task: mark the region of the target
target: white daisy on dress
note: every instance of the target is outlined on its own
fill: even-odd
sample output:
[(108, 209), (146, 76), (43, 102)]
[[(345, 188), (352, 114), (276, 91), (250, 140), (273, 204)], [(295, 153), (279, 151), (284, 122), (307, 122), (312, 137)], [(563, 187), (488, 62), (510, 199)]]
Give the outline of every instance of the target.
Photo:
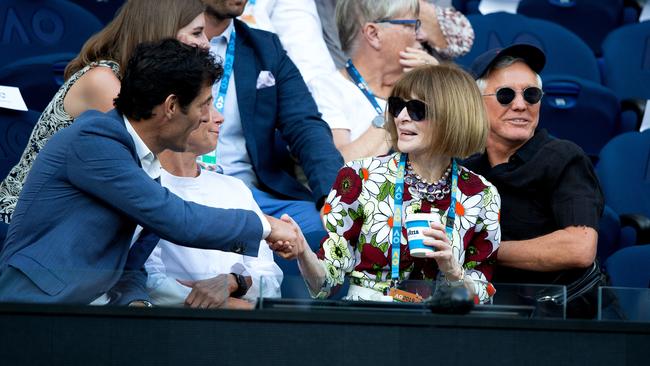
[(328, 223), (333, 226), (336, 227), (341, 219), (342, 220), (343, 216), (341, 213), (344, 208), (340, 201), (341, 196), (337, 195), (337, 190), (332, 190), (329, 194), (323, 207), (323, 219), (324, 223)]
[(359, 174), (363, 182), (363, 188), (362, 193), (363, 198), (367, 200), (371, 197), (376, 197), (380, 192), (381, 185), (386, 181), (388, 172), (387, 167), (383, 165), (381, 160), (374, 158), (372, 158), (367, 166), (362, 166), (359, 170)]
[(488, 232), (492, 232), (496, 231), (494, 237), (497, 242), (500, 242), (500, 225), (499, 196), (495, 196), (489, 204), (486, 211), (484, 222), (485, 228)]
[(393, 211), (388, 203), (384, 201), (380, 201), (378, 205), (378, 211), (373, 216), (373, 223), (370, 229), (371, 236), (376, 232), (376, 242), (380, 244), (388, 241), (393, 225)]
[(477, 221), (477, 218), (480, 213), (481, 209), (481, 205), (482, 195), (478, 194), (473, 196), (467, 196), (460, 191), (458, 191), (458, 196), (455, 207), (456, 211), (456, 220), (459, 220), (462, 229), (466, 231), (473, 227)]

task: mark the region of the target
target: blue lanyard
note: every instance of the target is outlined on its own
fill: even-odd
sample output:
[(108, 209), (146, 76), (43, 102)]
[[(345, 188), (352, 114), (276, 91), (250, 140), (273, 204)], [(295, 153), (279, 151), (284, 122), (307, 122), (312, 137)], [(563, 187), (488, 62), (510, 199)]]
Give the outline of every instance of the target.
[[(402, 227), (402, 212), (404, 185), (405, 163), (406, 165), (407, 154), (402, 153), (398, 167), (395, 186), (393, 225), (391, 232), (391, 246), (392, 250), (391, 267), (391, 280), (393, 286), (399, 279), (399, 273)], [(445, 231), (451, 243), (453, 239), (453, 230), (455, 218), (456, 193), (458, 176), (456, 159), (452, 159), (451, 195), (450, 200), (450, 204), (447, 215), (447, 219)]]
[(217, 97), (215, 101), (215, 106), (219, 113), (223, 113), (224, 108), (225, 104), (225, 99), (229, 83), (230, 78), (232, 74), (234, 66), (235, 47), (236, 39), (236, 32), (234, 26), (227, 46), (225, 58), (223, 68), (224, 66), (224, 70)]
[(356, 85), (362, 92), (371, 104), (379, 116), (384, 115), (384, 112), (377, 102), (373, 93), (365, 81), (356, 68), (353, 64), (350, 58), (346, 63), (346, 70), (353, 81)]
[(399, 280), (399, 271), (402, 229), (402, 213), (401, 215), (403, 201), (404, 181), (405, 166), (407, 154), (402, 153), (400, 159), (397, 172), (395, 188), (394, 203), (393, 225), (391, 233), (391, 245), (392, 249), (391, 270), (391, 279), (395, 281)]
[[(223, 65), (224, 70), (217, 97), (214, 101), (214, 105), (219, 113), (223, 114), (225, 103), (225, 99), (234, 66), (235, 47), (236, 39), (236, 32), (233, 26), (228, 44), (227, 45), (225, 59)], [(216, 157), (216, 150), (212, 151), (196, 158), (200, 167), (209, 170), (213, 170), (218, 171), (223, 169), (215, 164), (217, 164)]]

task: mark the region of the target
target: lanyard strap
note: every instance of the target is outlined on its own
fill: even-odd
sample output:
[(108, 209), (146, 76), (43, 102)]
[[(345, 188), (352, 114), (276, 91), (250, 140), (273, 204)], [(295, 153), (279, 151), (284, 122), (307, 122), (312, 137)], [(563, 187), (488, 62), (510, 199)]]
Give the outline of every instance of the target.
[[(213, 103), (219, 113), (223, 114), (225, 104), (225, 100), (229, 84), (229, 81), (232, 75), (234, 67), (235, 48), (236, 38), (236, 32), (234, 26), (233, 28), (226, 49), (225, 59), (223, 65), (224, 69), (217, 96)], [(216, 149), (197, 158), (197, 161), (202, 168), (219, 171), (221, 168), (216, 166)]]
[(399, 280), (399, 272), (402, 226), (402, 213), (401, 215), (403, 200), (404, 182), (405, 166), (407, 154), (402, 153), (398, 167), (396, 180), (394, 200), (394, 204), (393, 225), (391, 233), (391, 246), (392, 250), (391, 269), (391, 278), (393, 282)]
[[(391, 267), (391, 281), (394, 285), (399, 279), (399, 273), (402, 225), (402, 212), (404, 185), (405, 163), (406, 165), (407, 154), (402, 153), (398, 167), (395, 188), (394, 205), (393, 226), (391, 232), (391, 246), (392, 250)], [(453, 232), (455, 217), (456, 196), (458, 175), (456, 159), (452, 159), (451, 193), (450, 204), (448, 211), (445, 232), (451, 243), (453, 239)]]
[(217, 97), (215, 101), (215, 106), (220, 113), (223, 113), (225, 103), (225, 99), (229, 84), (230, 79), (233, 71), (234, 65), (235, 48), (236, 38), (236, 32), (233, 26), (229, 41), (227, 46), (225, 58), (223, 68), (224, 66), (224, 70)]
[(445, 230), (448, 238), (451, 244), (453, 238), (453, 232), (455, 219), (456, 213), (455, 215), (456, 204), (458, 173), (457, 165), (456, 160), (452, 158), (452, 169), (451, 184), (450, 205), (448, 210), (447, 219)]
[(348, 59), (346, 63), (346, 70), (348, 74), (355, 84), (362, 92), (374, 108), (378, 115), (383, 116), (384, 112), (377, 102), (373, 93), (365, 81), (356, 68), (353, 64), (351, 59)]

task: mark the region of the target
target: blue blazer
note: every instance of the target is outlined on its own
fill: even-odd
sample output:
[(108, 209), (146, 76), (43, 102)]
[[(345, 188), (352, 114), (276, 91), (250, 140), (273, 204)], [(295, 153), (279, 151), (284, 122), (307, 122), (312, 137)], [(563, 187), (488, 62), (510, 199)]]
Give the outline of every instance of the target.
[(154, 181), (141, 169), (132, 138), (128, 133), (121, 115), (115, 110), (105, 114), (95, 111), (85, 112), (69, 127), (55, 134), (40, 153), (28, 176), (18, 202), (0, 257), (0, 273), (10, 265), (33, 281), (33, 288), (15, 293), (7, 293), (0, 289), (0, 299), (24, 302), (45, 302), (88, 303), (114, 286), (122, 272), (135, 226), (139, 224), (166, 239), (177, 244), (206, 249), (215, 249), (256, 256), (263, 231), (259, 217), (252, 211), (233, 209), (219, 209), (184, 201)]
[[(235, 52), (234, 71), (238, 105), (248, 153), (262, 189), (280, 197), (317, 202), (328, 194), (343, 163), (343, 159), (334, 144), (329, 126), (323, 121), (315, 103), (300, 73), (283, 48), (278, 37), (273, 33), (252, 29), (239, 20), (234, 20), (237, 34)], [(299, 183), (293, 175), (292, 167), (285, 167), (291, 158), (287, 152), (287, 147), (298, 160), (308, 179), (311, 192)], [(261, 71), (270, 71), (275, 79), (275, 86), (257, 89), (256, 82)]]

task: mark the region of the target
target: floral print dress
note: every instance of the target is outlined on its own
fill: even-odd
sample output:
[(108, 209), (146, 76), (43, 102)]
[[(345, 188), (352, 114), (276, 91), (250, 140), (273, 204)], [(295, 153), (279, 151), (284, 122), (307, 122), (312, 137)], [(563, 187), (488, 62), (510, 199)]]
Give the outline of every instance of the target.
[[(390, 243), (391, 229), (393, 225), (394, 195), (396, 177), (401, 153), (358, 160), (347, 163), (340, 171), (324, 206), (324, 220), (328, 233), (317, 254), (326, 272), (326, 278), (322, 288), (313, 297), (326, 298), (333, 288), (342, 285), (347, 274), (352, 284), (382, 292), (389, 287), (391, 272), (390, 260), (392, 249)], [(452, 253), (466, 271), (466, 275), (474, 280), (476, 300), (485, 303), (493, 293), (488, 288), (500, 239), (500, 226), (499, 222), (500, 198), (495, 187), (480, 176), (459, 165), (458, 188), (452, 244)], [(400, 279), (436, 280), (439, 275), (436, 260), (410, 257), (405, 226), (402, 225), (400, 264)], [(451, 194), (446, 194), (442, 199), (432, 202), (412, 198), (405, 182), (402, 221), (408, 213), (438, 210), (442, 213), (442, 224), (446, 223)]]

